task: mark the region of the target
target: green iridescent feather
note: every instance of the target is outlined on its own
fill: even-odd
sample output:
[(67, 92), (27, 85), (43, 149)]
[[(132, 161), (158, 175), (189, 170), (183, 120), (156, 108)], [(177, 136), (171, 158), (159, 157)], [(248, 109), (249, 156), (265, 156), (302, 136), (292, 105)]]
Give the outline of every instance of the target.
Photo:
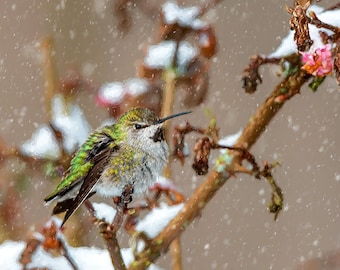
[(78, 151), (75, 155), (71, 162), (70, 167), (65, 176), (57, 187), (55, 191), (44, 199), (47, 202), (51, 200), (55, 197), (62, 194), (67, 190), (71, 188), (84, 178), (89, 172), (92, 168), (94, 164), (91, 162), (93, 158), (101, 148), (103, 142), (107, 141), (110, 137), (110, 141), (109, 145), (105, 145), (105, 147), (115, 148), (118, 145), (116, 144), (119, 132), (117, 130), (120, 126), (115, 124), (114, 128), (108, 126), (96, 131), (91, 134), (87, 140)]

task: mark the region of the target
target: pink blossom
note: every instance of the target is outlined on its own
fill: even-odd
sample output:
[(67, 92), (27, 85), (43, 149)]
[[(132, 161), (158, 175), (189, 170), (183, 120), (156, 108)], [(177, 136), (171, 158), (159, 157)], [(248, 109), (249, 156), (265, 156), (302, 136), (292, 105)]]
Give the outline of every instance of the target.
[(318, 48), (313, 52), (301, 52), (302, 57), (302, 61), (305, 65), (301, 68), (307, 71), (307, 73), (311, 74), (317, 77), (323, 77), (327, 75), (331, 74), (333, 66), (333, 61), (332, 57), (331, 46), (330, 44), (327, 44), (320, 48)]

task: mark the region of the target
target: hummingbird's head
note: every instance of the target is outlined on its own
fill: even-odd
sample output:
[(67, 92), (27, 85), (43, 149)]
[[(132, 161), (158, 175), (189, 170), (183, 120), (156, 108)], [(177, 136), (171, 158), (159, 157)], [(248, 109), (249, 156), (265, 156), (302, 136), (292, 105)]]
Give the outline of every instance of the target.
[(164, 132), (164, 128), (163, 124), (166, 120), (182, 115), (186, 114), (191, 112), (185, 112), (173, 115), (160, 119), (156, 115), (153, 111), (145, 108), (136, 108), (130, 110), (123, 115), (118, 121), (120, 127), (122, 132), (126, 134), (127, 143), (148, 152), (156, 151), (160, 148), (159, 143), (164, 144), (167, 149), (165, 141)]

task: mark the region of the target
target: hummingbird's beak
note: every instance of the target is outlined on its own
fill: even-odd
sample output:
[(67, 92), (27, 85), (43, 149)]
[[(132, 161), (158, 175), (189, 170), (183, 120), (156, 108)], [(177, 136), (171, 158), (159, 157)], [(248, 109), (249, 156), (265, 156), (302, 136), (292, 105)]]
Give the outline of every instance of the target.
[(187, 112), (183, 112), (171, 115), (164, 118), (160, 119), (159, 120), (154, 122), (155, 125), (160, 124), (170, 119), (180, 116), (188, 114), (192, 112), (193, 111), (185, 111)]

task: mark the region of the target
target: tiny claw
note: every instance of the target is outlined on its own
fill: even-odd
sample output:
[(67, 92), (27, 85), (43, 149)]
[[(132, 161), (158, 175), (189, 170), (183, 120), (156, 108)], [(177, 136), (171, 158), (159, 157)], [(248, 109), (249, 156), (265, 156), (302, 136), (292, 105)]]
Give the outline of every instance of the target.
[(120, 202), (125, 204), (129, 204), (132, 200), (132, 195), (134, 191), (134, 190), (132, 185), (127, 185), (124, 187), (124, 191), (123, 191), (121, 196), (120, 197)]

